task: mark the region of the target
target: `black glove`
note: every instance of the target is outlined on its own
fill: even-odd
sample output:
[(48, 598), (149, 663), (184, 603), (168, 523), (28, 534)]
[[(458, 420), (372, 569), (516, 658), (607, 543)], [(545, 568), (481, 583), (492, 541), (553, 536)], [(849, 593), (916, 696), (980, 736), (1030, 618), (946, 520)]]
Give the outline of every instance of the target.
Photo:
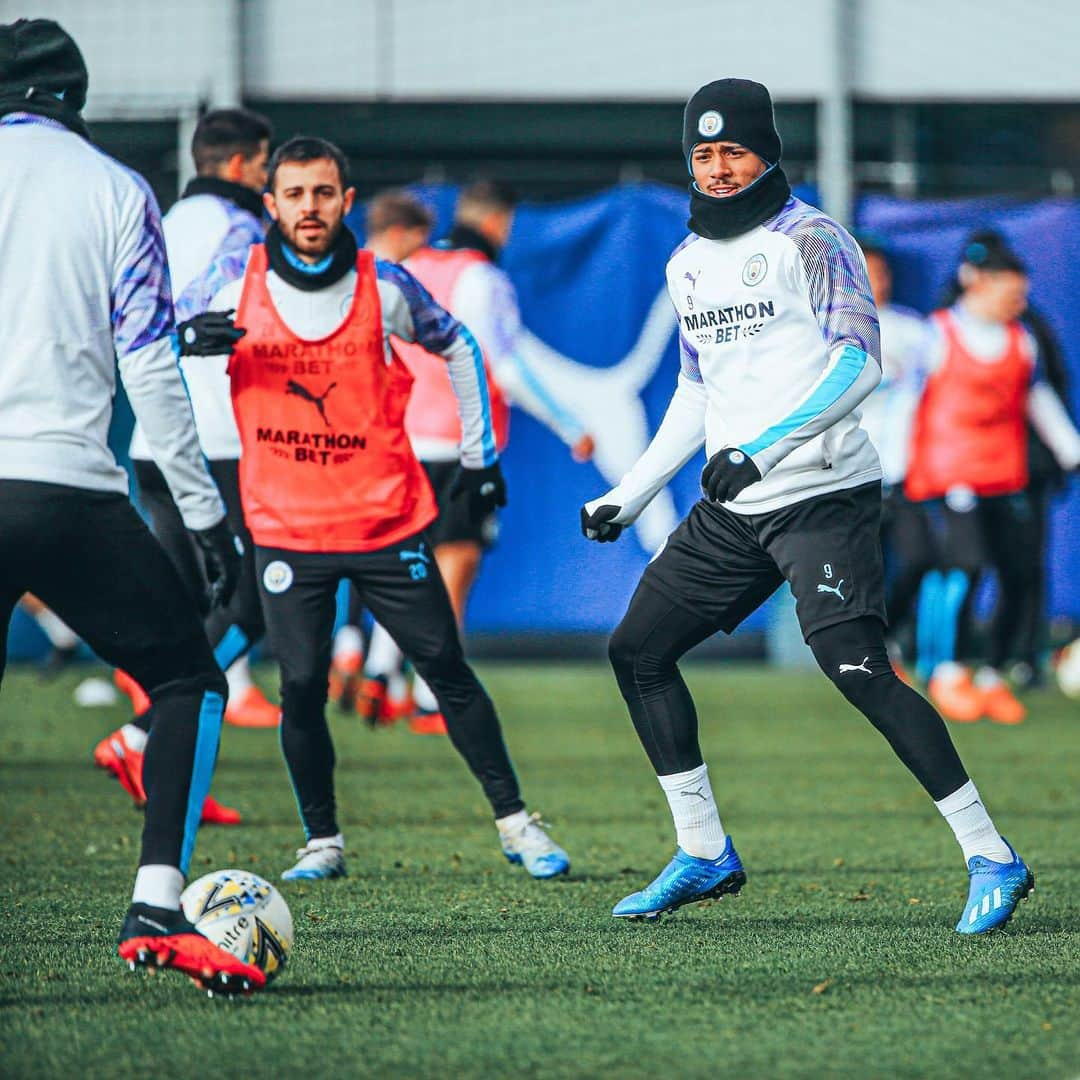
[(246, 334), (246, 330), (235, 326), (232, 318), (235, 313), (235, 308), (225, 312), (205, 312), (178, 324), (176, 329), (179, 354), (183, 356), (214, 356), (230, 354), (236, 343)]
[(234, 593), (241, 571), (242, 542), (231, 531), (226, 521), (222, 521), (206, 530), (193, 530), (192, 534), (203, 555), (206, 576), (208, 583), (206, 598), (207, 610), (213, 610), (226, 605)]
[(611, 519), (618, 515), (622, 508), (611, 504), (605, 504), (598, 507), (591, 515), (584, 505), (580, 510), (581, 529), (583, 536), (587, 539), (599, 542), (612, 542), (618, 539), (624, 527), (622, 524), (611, 523)]
[(463, 494), (468, 494), (470, 518), (476, 523), (481, 522), (498, 507), (504, 507), (507, 503), (506, 485), (498, 461), (493, 464), (479, 469), (460, 467), (450, 491), (450, 498), (456, 498)]
[(737, 448), (725, 447), (712, 456), (708, 461), (702, 473), (701, 484), (703, 490), (710, 501), (723, 502), (733, 500), (747, 487), (761, 480), (761, 474), (757, 467), (749, 456)]

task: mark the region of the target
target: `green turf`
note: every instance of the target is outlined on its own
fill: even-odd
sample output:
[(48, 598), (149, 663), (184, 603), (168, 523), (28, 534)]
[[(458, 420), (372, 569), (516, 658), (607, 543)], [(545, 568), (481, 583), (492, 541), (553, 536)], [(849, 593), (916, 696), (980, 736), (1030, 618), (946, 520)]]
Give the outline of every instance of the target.
[[(498, 704), (531, 808), (541, 810), (575, 861), (571, 879), (537, 884), (503, 861), (478, 790), (445, 740), (393, 730), (372, 734), (336, 717), (339, 790), (352, 874), (346, 881), (282, 889), (297, 922), (297, 941), (286, 974), (264, 994), (241, 1002), (208, 1001), (181, 977), (128, 975), (112, 948), (135, 863), (139, 819), (116, 784), (90, 766), (89, 748), (124, 717), (120, 708), (81, 712), (70, 704), (75, 675), (44, 686), (26, 671), (12, 671), (0, 697), (0, 867), (0, 1073), (6, 1076), (473, 1076), (482, 1077), (1075, 1076), (1080, 1068), (1080, 757), (1077, 707), (1050, 693), (1032, 697), (1032, 719), (1015, 730), (982, 724), (953, 730), (994, 815), (1038, 875), (1038, 890), (1005, 934), (971, 940), (953, 934), (967, 884), (954, 841), (928, 801), (874, 732), (819, 678), (713, 666), (690, 668), (714, 787), (749, 874), (742, 897), (690, 908), (657, 926), (617, 924), (608, 916), (613, 901), (649, 880), (671, 854), (668, 814), (607, 672), (598, 666), (487, 667), (483, 672)], [(226, 729), (214, 792), (245, 811), (244, 827), (203, 831), (193, 871), (239, 865), (276, 878), (300, 840), (293, 801), (273, 733)]]

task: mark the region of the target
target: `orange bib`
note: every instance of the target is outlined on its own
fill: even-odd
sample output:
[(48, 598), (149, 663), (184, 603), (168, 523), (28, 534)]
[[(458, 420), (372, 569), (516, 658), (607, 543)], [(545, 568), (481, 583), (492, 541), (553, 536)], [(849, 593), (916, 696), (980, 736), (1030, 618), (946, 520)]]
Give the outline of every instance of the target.
[(410, 377), (395, 358), (387, 359), (373, 255), (365, 251), (358, 252), (356, 289), (348, 316), (333, 333), (319, 340), (302, 340), (284, 323), (273, 304), (266, 282), (267, 254), (264, 244), (252, 247), (235, 323), (248, 331), (235, 348), (229, 367), (233, 408), (241, 440), (240, 481), (245, 520), (257, 545), (309, 552), (356, 552), (378, 550), (416, 533), (434, 520), (437, 512), (429, 481), (412, 451), (403, 426)]
[[(395, 339), (394, 346), (412, 375), (414, 382), (405, 417), (406, 430), (412, 439), (429, 438), (461, 443), (461, 427), (458, 406), (445, 360), (429, 352), (419, 345)], [(486, 256), (472, 250), (447, 250), (427, 247), (411, 255), (404, 265), (442, 307), (455, 314), (450, 305), (455, 285), (463, 272), (477, 262), (487, 262)], [(485, 360), (485, 367), (496, 447), (501, 453), (508, 440), (509, 408)]]
[(1028, 482), (1026, 419), (1026, 404), (1032, 365), (1022, 346), (1022, 331), (1018, 323), (1009, 324), (1006, 350), (993, 361), (982, 361), (965, 348), (949, 312), (941, 311), (933, 316), (944, 334), (946, 345), (945, 361), (928, 379), (915, 419), (912, 437), (911, 461), (904, 490), (913, 501), (943, 497), (951, 488), (966, 487), (981, 496), (1009, 494), (1022, 490)]

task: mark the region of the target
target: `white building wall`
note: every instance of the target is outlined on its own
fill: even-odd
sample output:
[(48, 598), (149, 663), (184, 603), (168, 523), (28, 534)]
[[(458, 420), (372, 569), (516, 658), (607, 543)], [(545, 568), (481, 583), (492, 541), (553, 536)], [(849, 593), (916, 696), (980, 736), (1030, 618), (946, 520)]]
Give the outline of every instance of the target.
[[(255, 97), (327, 99), (680, 99), (711, 78), (739, 74), (763, 80), (780, 100), (817, 100), (829, 85), (827, 34), (834, 0), (758, 0), (754, 3), (695, 0), (327, 0), (308, 5), (291, 0), (0, 0), (2, 18), (53, 16), (72, 32), (82, 47), (92, 74), (88, 114), (93, 117), (151, 114), (197, 103), (230, 104), (243, 92)], [(885, 99), (1080, 99), (1080, 66), (1073, 55), (1080, 37), (1080, 0), (877, 0), (855, 0), (853, 76), (855, 93)]]

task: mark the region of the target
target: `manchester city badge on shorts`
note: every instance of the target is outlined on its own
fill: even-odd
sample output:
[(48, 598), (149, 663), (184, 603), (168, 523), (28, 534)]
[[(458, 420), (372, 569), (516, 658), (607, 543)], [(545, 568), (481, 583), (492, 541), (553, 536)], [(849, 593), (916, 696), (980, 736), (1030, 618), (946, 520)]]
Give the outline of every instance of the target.
[(714, 110), (709, 110), (701, 114), (698, 123), (698, 128), (699, 134), (706, 138), (710, 138), (720, 133), (723, 127), (723, 118), (721, 114)]
[(274, 560), (267, 565), (263, 573), (263, 585), (270, 594), (281, 594), (288, 590), (294, 579), (294, 571), (289, 564), (281, 560)]
[(763, 254), (758, 253), (751, 256), (744, 265), (742, 273), (742, 282), (748, 286), (755, 286), (763, 280), (767, 272), (767, 260)]

